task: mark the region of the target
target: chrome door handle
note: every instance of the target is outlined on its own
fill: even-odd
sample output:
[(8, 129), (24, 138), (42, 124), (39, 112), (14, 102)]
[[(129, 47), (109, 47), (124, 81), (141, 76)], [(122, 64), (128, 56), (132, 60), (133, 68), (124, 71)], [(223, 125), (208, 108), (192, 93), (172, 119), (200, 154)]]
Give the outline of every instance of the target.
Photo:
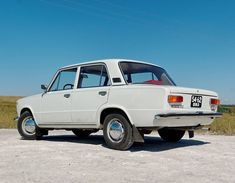
[(105, 91), (99, 91), (99, 95), (104, 96), (108, 93)]
[(70, 96), (70, 94), (64, 94), (65, 99), (66, 98), (69, 98)]

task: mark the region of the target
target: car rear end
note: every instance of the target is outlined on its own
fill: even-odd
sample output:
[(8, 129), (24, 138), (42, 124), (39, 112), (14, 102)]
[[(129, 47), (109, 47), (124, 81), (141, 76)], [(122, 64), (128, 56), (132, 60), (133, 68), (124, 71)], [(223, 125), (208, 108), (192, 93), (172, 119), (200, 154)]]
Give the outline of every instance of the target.
[(198, 89), (178, 87), (174, 86), (165, 86), (167, 90), (166, 98), (165, 99), (166, 103), (164, 112), (159, 113), (155, 115), (154, 124), (159, 127), (200, 127), (211, 124), (215, 118), (219, 117), (223, 114), (217, 112), (217, 108), (220, 103), (217, 93), (211, 91)]
[[(129, 101), (135, 101), (133, 107), (130, 102), (124, 105), (126, 107), (137, 127), (154, 127), (158, 128), (167, 127), (200, 127), (211, 124), (214, 119), (222, 115), (216, 111), (220, 102), (217, 93), (207, 90), (179, 87), (178, 87), (166, 71), (162, 68), (158, 66), (146, 63), (126, 61), (121, 61), (119, 64), (123, 77), (128, 85), (129, 91), (132, 91), (133, 95), (129, 94)], [(120, 103), (120, 97), (118, 99)], [(139, 86), (134, 88), (134, 86)], [(127, 93), (126, 89), (125, 93)]]

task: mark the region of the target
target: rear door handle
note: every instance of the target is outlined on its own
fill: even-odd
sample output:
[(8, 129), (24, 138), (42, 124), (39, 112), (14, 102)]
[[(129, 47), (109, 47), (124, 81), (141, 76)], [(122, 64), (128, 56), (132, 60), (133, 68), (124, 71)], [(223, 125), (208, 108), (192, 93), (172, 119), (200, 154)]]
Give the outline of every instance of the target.
[(66, 98), (69, 98), (70, 96), (70, 94), (64, 94), (65, 99)]
[(108, 93), (105, 91), (99, 91), (99, 95), (104, 96)]

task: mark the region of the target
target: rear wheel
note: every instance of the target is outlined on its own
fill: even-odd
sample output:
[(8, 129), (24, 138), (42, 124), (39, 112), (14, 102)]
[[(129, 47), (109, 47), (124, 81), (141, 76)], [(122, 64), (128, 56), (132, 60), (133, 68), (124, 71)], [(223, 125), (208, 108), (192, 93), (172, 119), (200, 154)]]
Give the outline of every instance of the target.
[(24, 138), (22, 139), (31, 140), (40, 139), (43, 135), (42, 130), (37, 126), (33, 117), (31, 113), (27, 111), (20, 116), (17, 126), (19, 134)]
[(161, 128), (163, 129), (159, 129), (158, 132), (161, 138), (166, 141), (169, 142), (177, 142), (181, 140), (185, 133), (185, 131), (184, 130), (180, 130), (169, 128)]
[(103, 128), (104, 138), (107, 145), (109, 147), (113, 149), (122, 150), (126, 150), (132, 146), (133, 142), (132, 132), (132, 128), (130, 124), (126, 118), (122, 115), (117, 113), (112, 113), (114, 114), (110, 114), (105, 118)]

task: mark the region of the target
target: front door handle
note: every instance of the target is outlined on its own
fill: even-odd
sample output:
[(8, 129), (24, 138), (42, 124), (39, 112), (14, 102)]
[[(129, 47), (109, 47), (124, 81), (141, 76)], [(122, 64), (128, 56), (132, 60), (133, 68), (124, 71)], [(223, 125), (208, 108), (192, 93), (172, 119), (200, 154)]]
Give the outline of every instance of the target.
[(64, 94), (65, 99), (66, 98), (69, 98), (70, 96), (70, 94)]
[(104, 96), (108, 93), (105, 91), (99, 91), (99, 95)]

